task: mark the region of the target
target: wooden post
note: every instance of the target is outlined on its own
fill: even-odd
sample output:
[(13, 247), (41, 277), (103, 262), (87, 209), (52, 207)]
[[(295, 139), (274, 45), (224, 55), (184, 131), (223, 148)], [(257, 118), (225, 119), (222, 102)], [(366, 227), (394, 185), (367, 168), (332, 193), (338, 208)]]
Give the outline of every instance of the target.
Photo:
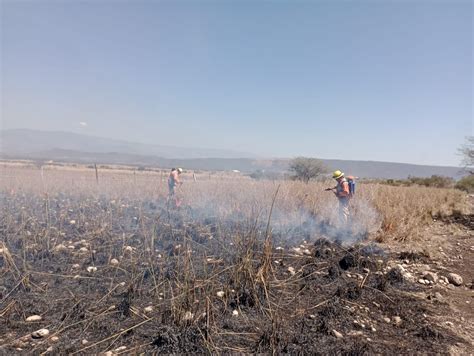
[(94, 163), (95, 174), (96, 178), (96, 183), (99, 184), (98, 168), (97, 167), (96, 163)]

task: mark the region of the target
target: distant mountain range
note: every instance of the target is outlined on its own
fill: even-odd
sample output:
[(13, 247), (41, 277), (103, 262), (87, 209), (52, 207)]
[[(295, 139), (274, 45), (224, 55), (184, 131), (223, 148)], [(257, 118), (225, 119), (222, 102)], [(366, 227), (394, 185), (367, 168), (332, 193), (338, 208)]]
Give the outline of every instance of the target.
[[(175, 166), (180, 166), (194, 170), (209, 170), (213, 171), (228, 170), (238, 170), (242, 172), (254, 172), (259, 170), (268, 172), (281, 173), (288, 169), (289, 159), (259, 159), (251, 154), (225, 150), (176, 147), (146, 144), (89, 136), (75, 133), (42, 131), (22, 129), (0, 131), (0, 154), (3, 159), (27, 159), (82, 163), (121, 164), (140, 166), (169, 168)], [(382, 178), (403, 179), (409, 176), (426, 177), (433, 175), (439, 175), (458, 179), (464, 176), (459, 167), (431, 166), (384, 162), (322, 159), (329, 169), (340, 169), (348, 173), (365, 178)]]

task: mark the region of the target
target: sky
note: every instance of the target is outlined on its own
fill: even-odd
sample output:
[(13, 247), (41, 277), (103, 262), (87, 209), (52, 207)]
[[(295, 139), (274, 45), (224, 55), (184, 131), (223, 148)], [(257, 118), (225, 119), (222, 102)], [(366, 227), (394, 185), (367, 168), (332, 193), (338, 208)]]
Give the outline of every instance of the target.
[(371, 160), (440, 165), (460, 165), (457, 149), (468, 135), (473, 135), (473, 2), (468, 0), (306, 1), (121, 1), (1, 0), (1, 129), (24, 128), (76, 132), (91, 135), (154, 144), (225, 149), (248, 152), (264, 157), (308, 156), (331, 159)]

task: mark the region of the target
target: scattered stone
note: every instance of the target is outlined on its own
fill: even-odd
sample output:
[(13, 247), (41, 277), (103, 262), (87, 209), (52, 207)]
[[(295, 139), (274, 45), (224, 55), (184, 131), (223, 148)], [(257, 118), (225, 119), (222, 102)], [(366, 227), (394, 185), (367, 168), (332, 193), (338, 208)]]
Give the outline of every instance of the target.
[(303, 253), (306, 255), (310, 256), (311, 255), (311, 251), (309, 249), (305, 249), (304, 251), (303, 249)]
[(457, 286), (459, 286), (463, 284), (463, 280), (461, 276), (457, 274), (453, 273), (449, 273), (447, 277), (449, 282), (454, 285)]
[(53, 336), (49, 339), (53, 342), (55, 342), (59, 341), (59, 337), (55, 336)]
[(333, 329), (332, 331), (333, 335), (337, 338), (343, 338), (343, 335), (339, 332)]
[(73, 269), (77, 269), (80, 268), (80, 265), (78, 264), (74, 264), (71, 266)]
[(439, 278), (437, 274), (430, 271), (426, 271), (421, 275), (427, 280), (434, 283), (438, 282), (438, 281)]
[(442, 293), (436, 292), (435, 291), (434, 297), (439, 301), (443, 301), (444, 299), (444, 297), (440, 294)]
[(393, 319), (393, 320), (395, 324), (396, 325), (400, 325), (402, 323), (402, 319), (398, 316), (395, 316)]
[(76, 223), (76, 221), (74, 220), (70, 220), (69, 224), (70, 222), (70, 225), (75, 225)]
[(84, 345), (88, 344), (88, 340), (87, 339), (83, 339), (81, 342), (83, 346)]
[(27, 323), (28, 322), (34, 322), (42, 320), (42, 317), (39, 315), (33, 315), (26, 318)]
[(297, 247), (295, 247), (291, 249), (293, 250), (293, 251), (298, 254), (301, 254), (301, 248)]
[(189, 321), (193, 319), (194, 315), (190, 311), (186, 311), (183, 317), (183, 318), (185, 321)]
[(153, 312), (154, 309), (153, 306), (148, 306), (144, 308), (144, 312), (146, 313), (150, 313)]
[(405, 280), (412, 283), (416, 280), (415, 279), (411, 273), (407, 272), (403, 273), (402, 275), (404, 279)]
[(312, 319), (315, 319), (316, 317), (316, 315), (312, 314), (308, 316)]
[(375, 327), (371, 327), (371, 330), (372, 332), (376, 332), (377, 331)]
[(384, 317), (383, 319), (386, 323), (390, 323), (391, 321), (391, 319), (387, 317)]
[(97, 271), (97, 267), (93, 266), (90, 266), (86, 268), (87, 272), (92, 273), (96, 272)]
[(452, 322), (448, 321), (446, 321), (445, 324), (450, 327), (453, 327), (454, 325)]
[(233, 310), (232, 315), (234, 316), (238, 316), (239, 314), (239, 312), (237, 310)]
[[(353, 336), (363, 336), (363, 332), (361, 331), (350, 331), (348, 334), (348, 335)], [(341, 336), (342, 338), (342, 335)]]
[(220, 298), (224, 297), (225, 293), (224, 291), (219, 291), (215, 294)]
[(113, 351), (117, 352), (120, 352), (125, 350), (128, 348), (125, 346), (121, 346), (119, 347)]
[(126, 246), (122, 249), (126, 252), (131, 253), (133, 252), (133, 248), (130, 246)]
[(37, 339), (43, 338), (49, 335), (49, 330), (47, 329), (39, 329), (39, 330), (32, 332), (31, 335), (32, 338)]
[(363, 271), (366, 273), (370, 273), (370, 269), (366, 268), (363, 268)]
[(59, 244), (54, 247), (53, 251), (58, 252), (62, 252), (67, 250), (68, 249), (65, 245), (61, 244)]
[(81, 247), (78, 251), (80, 253), (87, 253), (88, 251), (89, 250), (85, 247)]
[(120, 262), (116, 259), (114, 258), (110, 260), (110, 264), (114, 266), (117, 266), (119, 263)]
[(425, 280), (421, 278), (419, 280), (418, 278), (418, 283), (425, 285)]
[(396, 265), (391, 269), (397, 270), (401, 273), (405, 273), (406, 271), (404, 267), (402, 265), (398, 264)]
[(75, 248), (75, 246), (73, 245), (69, 245), (67, 248), (71, 250), (74, 250)]
[(290, 267), (292, 266), (288, 267), (288, 271), (289, 271), (291, 275), (295, 275), (296, 273), (294, 267)]

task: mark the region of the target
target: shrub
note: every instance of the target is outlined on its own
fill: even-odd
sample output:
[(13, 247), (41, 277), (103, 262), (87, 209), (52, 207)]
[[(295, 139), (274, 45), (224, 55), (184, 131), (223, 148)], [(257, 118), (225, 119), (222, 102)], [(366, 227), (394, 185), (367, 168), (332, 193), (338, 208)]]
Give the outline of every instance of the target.
[(465, 191), (468, 193), (474, 193), (474, 175), (470, 175), (463, 178), (456, 183), (455, 188)]

